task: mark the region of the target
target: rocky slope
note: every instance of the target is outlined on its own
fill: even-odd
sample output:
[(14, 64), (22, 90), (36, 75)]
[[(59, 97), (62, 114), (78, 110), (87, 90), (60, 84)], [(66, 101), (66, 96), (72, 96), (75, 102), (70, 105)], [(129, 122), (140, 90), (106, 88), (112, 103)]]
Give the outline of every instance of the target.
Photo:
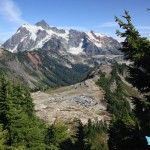
[(56, 119), (56, 118), (68, 124), (74, 121), (76, 118), (81, 120), (83, 124), (87, 123), (88, 119), (91, 119), (92, 121), (101, 120), (108, 120), (110, 119), (110, 115), (106, 110), (106, 103), (104, 100), (104, 96), (103, 91), (94, 83), (98, 80), (99, 76), (95, 73), (91, 75), (92, 77), (85, 80), (79, 83), (70, 86), (59, 88), (55, 90), (50, 91), (46, 93), (41, 92), (39, 91), (35, 93), (32, 94), (33, 99), (34, 99), (36, 114), (41, 118), (50, 124), (52, 124)]
[(44, 89), (49, 87), (53, 87), (67, 85), (73, 84), (82, 80), (85, 78), (90, 70), (89, 66), (79, 63), (81, 64), (70, 64), (72, 63), (68, 61), (68, 58), (62, 57), (56, 53), (52, 55), (49, 51), (40, 51), (42, 50), (26, 52), (27, 51), (14, 54), (2, 49), (0, 49), (0, 75), (4, 75), (8, 76), (8, 78), (15, 80), (24, 84), (28, 84), (28, 86), (32, 89)]
[(108, 56), (106, 55), (94, 57), (96, 56), (94, 56), (90, 58), (86, 57), (79, 57), (71, 55), (66, 55), (62, 56), (58, 53), (54, 51), (52, 52), (47, 50), (26, 51), (22, 52), (14, 53), (9, 52), (3, 49), (0, 49), (0, 75), (4, 75), (8, 77), (8, 78), (17, 81), (15, 82), (20, 82), (23, 84), (27, 84), (32, 90), (45, 89), (49, 87), (55, 87), (67, 85), (74, 84), (81, 81), (88, 76), (88, 75), (93, 68), (102, 64), (108, 64), (113, 63), (117, 60), (114, 59), (120, 59), (115, 55)]

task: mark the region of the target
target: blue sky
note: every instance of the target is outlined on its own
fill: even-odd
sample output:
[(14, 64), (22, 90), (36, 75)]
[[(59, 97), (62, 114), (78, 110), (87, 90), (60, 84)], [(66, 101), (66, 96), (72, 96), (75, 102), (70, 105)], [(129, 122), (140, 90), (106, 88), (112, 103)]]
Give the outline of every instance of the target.
[(140, 32), (142, 36), (150, 38), (150, 11), (145, 11), (148, 7), (150, 8), (150, 0), (0, 0), (0, 41), (1, 43), (10, 37), (16, 32), (17, 28), (24, 23), (34, 24), (40, 20), (44, 19), (49, 25), (67, 29), (73, 28), (82, 31), (88, 31), (92, 30), (96, 32), (102, 33), (115, 38), (119, 39), (115, 33), (116, 29), (119, 29), (119, 26), (115, 23), (114, 18), (115, 15), (119, 17), (124, 14), (124, 9), (129, 11), (132, 18), (133, 23)]

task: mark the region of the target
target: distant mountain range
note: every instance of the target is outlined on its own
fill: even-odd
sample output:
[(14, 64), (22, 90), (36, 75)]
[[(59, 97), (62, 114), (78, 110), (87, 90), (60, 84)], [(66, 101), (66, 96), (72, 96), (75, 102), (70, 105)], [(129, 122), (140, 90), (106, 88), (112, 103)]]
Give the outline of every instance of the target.
[(102, 34), (92, 32), (81, 32), (71, 29), (67, 31), (50, 26), (43, 20), (33, 25), (24, 24), (20, 27), (15, 34), (2, 45), (0, 51), (0, 74), (6, 74), (9, 78), (18, 79), (22, 82), (27, 84), (33, 89), (52, 87), (75, 83), (80, 81), (84, 79), (89, 73), (92, 68), (99, 65), (109, 63), (113, 63), (116, 58), (120, 58), (121, 52), (117, 50), (120, 46), (118, 41), (110, 37), (108, 37)]

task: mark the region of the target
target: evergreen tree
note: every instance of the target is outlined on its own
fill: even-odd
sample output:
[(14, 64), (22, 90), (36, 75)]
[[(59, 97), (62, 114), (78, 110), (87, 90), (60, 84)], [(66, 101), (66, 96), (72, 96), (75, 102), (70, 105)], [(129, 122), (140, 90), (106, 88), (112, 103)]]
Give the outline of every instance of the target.
[(25, 105), (24, 111), (29, 115), (27, 116), (31, 116), (30, 117), (34, 115), (34, 105), (32, 101), (31, 95), (29, 89), (30, 88), (25, 88), (24, 91), (24, 95), (23, 93)]
[(78, 124), (76, 136), (77, 140), (75, 144), (75, 148), (78, 149), (79, 149), (83, 150), (85, 145), (84, 141), (85, 135), (84, 131), (84, 127), (80, 119), (78, 122)]
[(9, 111), (10, 96), (11, 91), (10, 86), (10, 84), (3, 76), (0, 80), (0, 121), (3, 125), (4, 123), (4, 129), (6, 125), (7, 125), (8, 121), (6, 116), (7, 114), (8, 109)]
[[(137, 87), (141, 92), (149, 92), (150, 90), (150, 58), (150, 42), (148, 39), (141, 37), (139, 33), (135, 28), (131, 22), (131, 18), (128, 12), (126, 10), (125, 12), (125, 16), (122, 17), (125, 18), (127, 22), (128, 23), (123, 22), (123, 21), (116, 17), (116, 21), (117, 21), (121, 28), (125, 29), (125, 32), (121, 32), (117, 30), (117, 35), (121, 36), (121, 37), (125, 38), (124, 42), (122, 42), (122, 46), (120, 49), (125, 55), (125, 59), (130, 60), (132, 63), (133, 61), (133, 69), (136, 69), (135, 72), (130, 72), (134, 81), (136, 80), (133, 85)], [(140, 77), (140, 79), (142, 82), (136, 82), (139, 81), (139, 79), (138, 77)]]
[(46, 143), (49, 147), (53, 147), (53, 149), (59, 149), (61, 144), (65, 141), (70, 138), (70, 134), (68, 132), (68, 127), (56, 119), (54, 123), (49, 128), (48, 126), (46, 138)]
[[(8, 82), (4, 77), (0, 79), (0, 121), (2, 125), (3, 123), (3, 129), (7, 131), (6, 143), (6, 147), (10, 149), (32, 149), (38, 150), (47, 148), (44, 142), (45, 135), (44, 134), (45, 127), (41, 121), (35, 117), (34, 112), (34, 110), (31, 96), (29, 92), (30, 91), (26, 89), (21, 87), (20, 85), (15, 85)], [(3, 146), (3, 141), (2, 144)]]
[(5, 150), (6, 148), (6, 140), (7, 134), (7, 130), (3, 130), (3, 126), (4, 125), (0, 124), (0, 150)]
[(109, 137), (110, 135), (109, 142), (109, 148), (112, 150), (136, 150), (145, 149), (145, 146), (142, 145), (142, 141), (143, 142), (140, 134), (138, 126), (133, 119), (129, 116), (128, 112), (125, 113), (125, 114), (119, 117), (116, 117), (114, 116), (111, 122), (109, 132)]
[[(125, 30), (124, 32), (121, 32), (117, 30), (117, 35), (118, 35), (126, 39), (122, 42), (122, 46), (120, 49), (125, 55), (125, 59), (131, 61), (132, 63), (129, 68), (130, 78), (129, 76), (128, 81), (132, 83), (132, 85), (136, 87), (142, 94), (143, 99), (142, 97), (141, 99), (134, 98), (135, 106), (135, 114), (139, 121), (141, 141), (144, 148), (145, 144), (146, 146), (146, 142), (142, 139), (144, 139), (146, 135), (150, 136), (150, 118), (149, 120), (150, 114), (150, 98), (149, 94), (150, 90), (150, 41), (146, 38), (141, 37), (139, 33), (135, 28), (131, 21), (131, 18), (128, 11), (125, 11), (125, 15), (122, 17), (127, 21), (125, 22), (123, 21), (117, 17), (115, 17), (116, 21), (117, 21), (121, 28)], [(136, 149), (140, 149), (140, 146), (139, 148)]]

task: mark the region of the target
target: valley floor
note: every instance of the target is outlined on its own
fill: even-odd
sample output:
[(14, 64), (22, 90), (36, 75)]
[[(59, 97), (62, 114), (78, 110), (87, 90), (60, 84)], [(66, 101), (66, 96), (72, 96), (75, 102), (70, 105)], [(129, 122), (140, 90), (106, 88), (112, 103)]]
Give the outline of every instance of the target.
[(76, 118), (81, 120), (83, 124), (87, 123), (88, 119), (91, 119), (92, 121), (97, 120), (108, 120), (110, 119), (109, 114), (106, 110), (106, 101), (105, 103), (104, 98), (103, 91), (94, 83), (99, 79), (98, 75), (96, 75), (92, 78), (86, 80), (80, 83), (78, 83), (74, 85), (59, 88), (46, 93), (45, 92), (41, 92), (39, 91), (32, 94), (32, 95), (35, 105), (36, 114), (41, 118), (46, 121), (50, 124), (54, 122), (56, 118), (66, 123), (69, 123), (75, 120)]

